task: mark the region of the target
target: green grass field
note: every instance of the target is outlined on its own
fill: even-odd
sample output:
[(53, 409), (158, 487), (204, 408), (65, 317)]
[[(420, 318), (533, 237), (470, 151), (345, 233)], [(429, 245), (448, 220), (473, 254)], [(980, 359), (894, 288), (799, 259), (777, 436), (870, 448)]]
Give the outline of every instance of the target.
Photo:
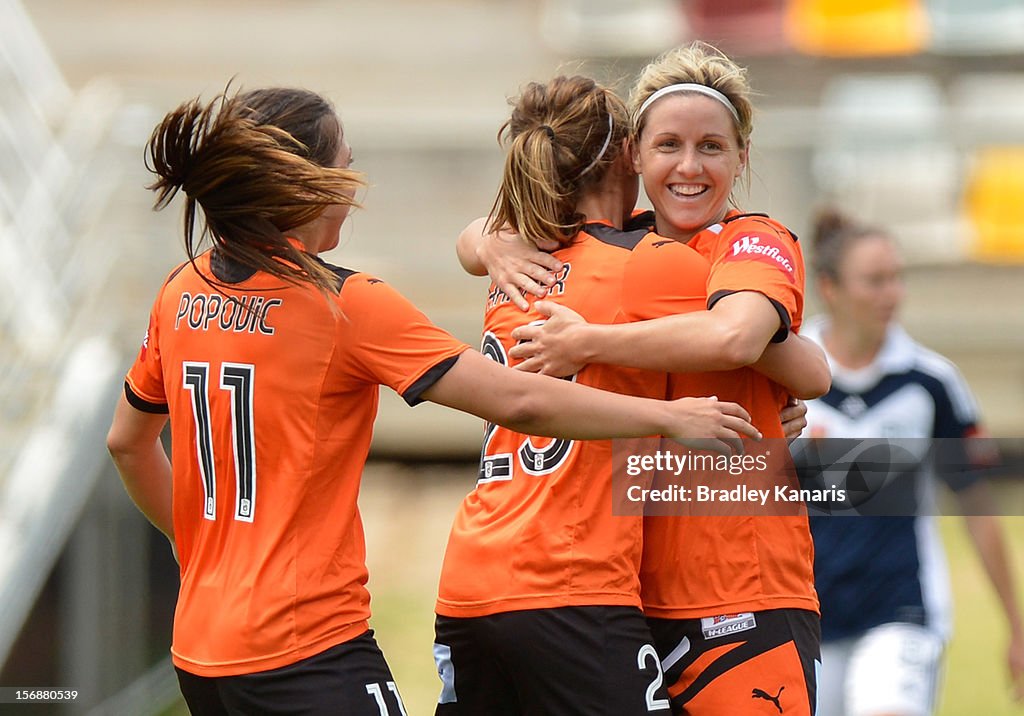
[[(360, 499), (367, 535), (374, 629), (401, 689), (409, 716), (431, 715), (440, 688), (432, 660), (433, 606), (438, 572), (451, 518), (473, 475), (472, 467), (431, 467), (423, 469), (375, 465), (368, 470)], [(1004, 619), (993, 592), (970, 545), (960, 517), (942, 517), (939, 524), (947, 548), (955, 602), (955, 633), (948, 652), (945, 682), (940, 703), (939, 716), (1006, 716), (1024, 714), (1024, 707), (1011, 704), (1004, 657), (1006, 643)], [(1018, 575), (1019, 591), (1024, 591), (1024, 517), (1006, 517), (1001, 519), (1009, 542), (1011, 559)], [(448, 479), (454, 473), (465, 473), (465, 481), (458, 482)]]
[[(1005, 619), (992, 589), (966, 535), (962, 518), (942, 517), (940, 523), (949, 561), (955, 601), (955, 618), (954, 633), (947, 655), (945, 684), (940, 703), (940, 716), (1007, 716), (1024, 713), (1024, 706), (1012, 704), (1009, 692), (1005, 651), (1007, 645)], [(1001, 518), (1008, 541), (1011, 561), (1016, 571), (1018, 596), (1024, 596), (1024, 517), (1015, 516)]]

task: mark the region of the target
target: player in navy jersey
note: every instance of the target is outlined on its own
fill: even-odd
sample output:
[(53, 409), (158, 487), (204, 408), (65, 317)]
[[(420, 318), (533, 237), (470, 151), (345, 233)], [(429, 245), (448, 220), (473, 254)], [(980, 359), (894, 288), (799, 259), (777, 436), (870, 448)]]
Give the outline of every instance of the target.
[[(940, 476), (963, 502), (978, 498), (984, 487), (970, 471), (953, 474), (935, 454), (936, 445), (965, 445), (960, 441), (980, 434), (976, 404), (960, 372), (950, 361), (916, 343), (895, 320), (904, 295), (902, 264), (892, 240), (882, 230), (858, 225), (830, 209), (818, 217), (812, 265), (827, 314), (805, 324), (804, 334), (825, 348), (834, 378), (828, 395), (809, 403), (807, 435), (813, 440), (797, 449), (797, 460), (810, 461), (816, 438), (861, 440), (873, 438), (900, 439), (899, 484), (910, 486), (916, 505), (883, 505), (891, 516), (812, 517), (811, 524), (815, 547), (815, 579), (821, 605), (822, 669), (818, 685), (820, 716), (926, 716), (933, 713), (944, 648), (950, 629), (950, 597), (944, 557), (933, 519), (927, 515)], [(967, 514), (967, 528), (1008, 620), (1010, 641), (1006, 658), (1018, 699), (1024, 689), (1024, 630), (998, 520), (991, 515)]]

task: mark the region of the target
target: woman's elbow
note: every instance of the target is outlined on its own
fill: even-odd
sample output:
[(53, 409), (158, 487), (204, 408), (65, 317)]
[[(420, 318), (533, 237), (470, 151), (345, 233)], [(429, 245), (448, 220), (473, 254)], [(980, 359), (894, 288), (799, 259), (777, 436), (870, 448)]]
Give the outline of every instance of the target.
[(816, 394), (811, 397), (815, 398), (823, 396), (830, 391), (832, 383), (832, 376), (827, 364), (818, 376), (818, 381), (813, 387), (813, 392)]
[(106, 437), (106, 448), (112, 459), (116, 462), (131, 452), (134, 446), (123, 431), (119, 430), (117, 424), (111, 426)]
[[(520, 386), (511, 387), (504, 398), (500, 403), (500, 413), (497, 419), (493, 421), (513, 431), (528, 434), (540, 434), (546, 414), (546, 403), (543, 393), (531, 385), (524, 384)], [(540, 376), (529, 376), (530, 383), (535, 382)], [(526, 374), (518, 377), (527, 378)]]
[(796, 391), (791, 391), (793, 397), (803, 400), (809, 400), (818, 398), (828, 393), (831, 387), (832, 377), (826, 362), (823, 366), (818, 366), (807, 374), (804, 382), (800, 385)]
[(480, 218), (470, 223), (460, 234), (456, 242), (456, 254), (461, 266), (468, 274), (476, 276), (487, 276), (487, 269), (479, 255), (479, 247), (486, 229), (486, 218)]
[(537, 433), (542, 419), (542, 411), (538, 401), (527, 394), (506, 407), (504, 419), (500, 424), (514, 431), (527, 434)]
[(106, 446), (108, 451), (115, 463), (141, 453), (145, 451), (154, 441), (159, 440), (159, 431), (152, 437), (147, 433), (136, 428), (138, 427), (115, 418), (106, 436)]
[(720, 337), (722, 344), (719, 354), (724, 364), (721, 370), (729, 370), (749, 366), (757, 362), (763, 353), (767, 343), (741, 325), (731, 329), (726, 329)]

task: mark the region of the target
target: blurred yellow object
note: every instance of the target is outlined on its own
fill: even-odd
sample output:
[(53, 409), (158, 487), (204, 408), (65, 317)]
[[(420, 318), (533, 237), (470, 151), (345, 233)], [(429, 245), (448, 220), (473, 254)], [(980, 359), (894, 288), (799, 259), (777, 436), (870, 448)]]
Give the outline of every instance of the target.
[(1024, 263), (1024, 146), (991, 146), (980, 149), (975, 157), (964, 192), (965, 211), (974, 231), (970, 249), (973, 258), (1002, 263)]
[(790, 0), (786, 19), (786, 29), (791, 45), (805, 54), (836, 57), (859, 57), (909, 55), (923, 51), (928, 41), (928, 19), (926, 10), (919, 0)]

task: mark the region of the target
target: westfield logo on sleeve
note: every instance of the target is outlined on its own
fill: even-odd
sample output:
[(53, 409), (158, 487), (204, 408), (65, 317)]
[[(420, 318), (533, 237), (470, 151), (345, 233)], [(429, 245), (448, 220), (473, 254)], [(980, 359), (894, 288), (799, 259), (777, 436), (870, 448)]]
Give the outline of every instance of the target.
[(795, 270), (790, 252), (779, 238), (773, 235), (765, 233), (747, 233), (732, 241), (729, 253), (727, 253), (723, 261), (758, 260), (783, 270), (790, 281), (795, 281)]

